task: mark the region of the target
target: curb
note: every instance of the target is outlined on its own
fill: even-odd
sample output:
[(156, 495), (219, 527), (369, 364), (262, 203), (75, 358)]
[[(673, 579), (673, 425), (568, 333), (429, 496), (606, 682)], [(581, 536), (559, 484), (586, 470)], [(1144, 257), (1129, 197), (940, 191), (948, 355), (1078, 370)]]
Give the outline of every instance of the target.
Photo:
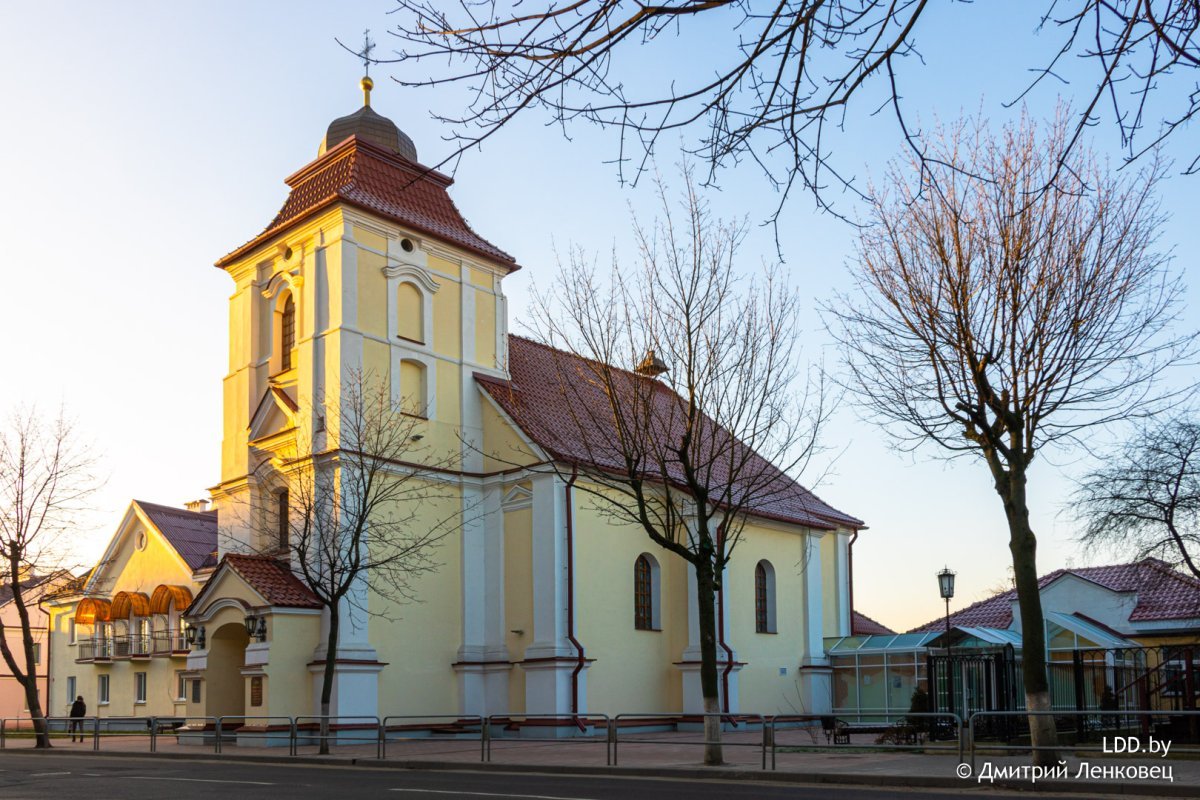
[[(519, 774), (567, 775), (611, 778), (645, 777), (669, 780), (752, 781), (761, 783), (854, 786), (893, 788), (929, 788), (977, 791), (1000, 789), (1046, 793), (1193, 798), (1197, 796), (1197, 787), (1192, 785), (1151, 783), (1129, 784), (1081, 781), (1041, 781), (1036, 784), (1010, 780), (980, 783), (953, 777), (898, 775), (894, 774), (809, 773), (715, 768), (542, 765), (505, 764), (490, 762), (456, 762), (427, 760), (381, 761), (371, 758), (339, 758), (316, 756), (279, 756), (202, 753), (162, 753), (119, 751), (67, 751), (86, 757), (258, 763), (284, 766), (293, 764), (351, 769), (400, 770), (450, 772), (495, 772)], [(0, 750), (0, 759), (5, 753), (59, 755), (59, 750), (22, 749)]]

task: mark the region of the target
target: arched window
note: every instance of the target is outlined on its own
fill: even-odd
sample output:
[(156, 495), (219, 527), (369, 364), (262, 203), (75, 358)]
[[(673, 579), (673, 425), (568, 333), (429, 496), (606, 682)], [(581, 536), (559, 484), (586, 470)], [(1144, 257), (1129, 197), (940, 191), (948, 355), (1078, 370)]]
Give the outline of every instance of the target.
[(755, 568), (754, 582), (755, 592), (755, 628), (758, 633), (776, 633), (775, 596), (775, 581), (773, 568), (768, 561), (759, 561)]
[(657, 562), (649, 554), (642, 554), (636, 559), (634, 567), (634, 614), (635, 630), (660, 630), (659, 571)]
[(397, 327), (399, 337), (408, 340), (419, 343), (424, 343), (425, 336), (424, 327), (424, 299), (420, 290), (413, 283), (405, 281), (400, 283), (397, 288)]
[(276, 511), (277, 521), (277, 545), (280, 550), (284, 550), (288, 548), (290, 543), (289, 524), (289, 494), (286, 488), (278, 492), (277, 497), (277, 507)]
[(295, 345), (295, 306), (292, 296), (288, 294), (283, 305), (281, 321), (281, 371), (292, 369), (292, 351)]

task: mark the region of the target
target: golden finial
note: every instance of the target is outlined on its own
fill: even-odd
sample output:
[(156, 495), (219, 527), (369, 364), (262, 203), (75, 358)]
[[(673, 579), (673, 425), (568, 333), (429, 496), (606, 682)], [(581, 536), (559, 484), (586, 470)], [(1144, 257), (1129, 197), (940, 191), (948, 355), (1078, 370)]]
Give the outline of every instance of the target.
[(370, 105), (370, 95), (374, 85), (372, 79), (368, 76), (364, 76), (360, 82), (361, 87), (363, 91), (364, 101), (364, 106), (369, 107)]

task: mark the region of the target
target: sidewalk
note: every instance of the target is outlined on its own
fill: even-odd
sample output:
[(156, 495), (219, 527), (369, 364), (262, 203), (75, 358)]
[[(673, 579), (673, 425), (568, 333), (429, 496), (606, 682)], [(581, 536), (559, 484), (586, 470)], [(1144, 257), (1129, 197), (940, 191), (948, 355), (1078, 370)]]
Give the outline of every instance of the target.
[[(850, 748), (818, 747), (795, 753), (799, 741), (780, 741), (773, 771), (769, 749), (766, 770), (762, 770), (761, 732), (733, 732), (725, 735), (725, 766), (713, 769), (702, 765), (702, 749), (694, 734), (665, 733), (630, 736), (653, 743), (618, 742), (616, 766), (608, 766), (604, 739), (571, 739), (553, 742), (527, 742), (516, 739), (493, 739), (490, 762), (482, 762), (479, 740), (428, 740), (388, 741), (385, 760), (379, 761), (375, 744), (335, 746), (329, 756), (318, 756), (316, 746), (300, 746), (297, 756), (289, 756), (287, 747), (258, 747), (223, 743), (221, 755), (211, 746), (179, 745), (173, 735), (158, 736), (156, 753), (151, 755), (149, 735), (103, 735), (99, 754), (171, 758), (314, 763), (368, 767), (446, 770), (488, 770), (749, 780), (804, 783), (830, 783), (896, 787), (965, 788), (988, 786), (1083, 794), (1131, 794), (1143, 796), (1200, 797), (1200, 760), (1177, 758), (1122, 759), (1100, 753), (1066, 756), (1068, 780), (1038, 781), (1008, 779), (978, 782), (976, 778), (989, 762), (993, 770), (1018, 769), (1029, 763), (1027, 756), (992, 757), (981, 752), (976, 758), (975, 776), (963, 780), (956, 774), (959, 764), (957, 753), (861, 752)], [(1082, 761), (1098, 767), (1140, 765), (1172, 768), (1174, 779), (1108, 780), (1073, 779)], [(80, 744), (55, 737), (54, 752), (93, 753), (92, 739)], [(33, 748), (33, 739), (8, 737), (6, 751), (29, 753)]]

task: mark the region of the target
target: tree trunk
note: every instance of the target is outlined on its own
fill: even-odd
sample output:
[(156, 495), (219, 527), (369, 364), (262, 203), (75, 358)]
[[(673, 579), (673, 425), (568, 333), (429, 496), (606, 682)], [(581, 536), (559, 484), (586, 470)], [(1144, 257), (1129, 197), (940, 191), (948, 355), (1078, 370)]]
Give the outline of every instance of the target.
[(323, 755), (329, 754), (330, 750), (329, 740), (331, 700), (336, 663), (340, 616), (338, 604), (328, 606), (330, 617), (329, 628), (325, 658), (320, 710), (321, 717), (320, 724), (320, 740), (319, 753)]
[(35, 666), (31, 666), (28, 671), (26, 684), (24, 687), (27, 705), (33, 724), (36, 735), (36, 749), (49, 749), (51, 745), (48, 725), (42, 710), (37, 685), (37, 672)]
[[(695, 564), (697, 583), (697, 599), (701, 662), (700, 673), (702, 694), (705, 714), (717, 714), (721, 711), (719, 696), (719, 682), (717, 664), (717, 649), (714, 572), (710, 558), (701, 554), (701, 560)], [(717, 716), (705, 716), (704, 721), (705, 745), (704, 760), (705, 765), (721, 765), (723, 761), (721, 738), (721, 718)]]
[[(1036, 563), (1037, 541), (1030, 524), (1026, 498), (1026, 474), (1023, 466), (1015, 466), (997, 480), (997, 489), (1003, 500), (1010, 533), (1010, 544), (1018, 602), (1021, 615), (1023, 676), (1027, 709), (1031, 711), (1048, 711), (1052, 708), (1047, 675), (1045, 630)], [(1058, 755), (1052, 748), (1058, 745), (1054, 717), (1049, 715), (1029, 715), (1028, 720), (1032, 744), (1046, 750), (1034, 750), (1032, 760), (1036, 766), (1056, 766)]]

